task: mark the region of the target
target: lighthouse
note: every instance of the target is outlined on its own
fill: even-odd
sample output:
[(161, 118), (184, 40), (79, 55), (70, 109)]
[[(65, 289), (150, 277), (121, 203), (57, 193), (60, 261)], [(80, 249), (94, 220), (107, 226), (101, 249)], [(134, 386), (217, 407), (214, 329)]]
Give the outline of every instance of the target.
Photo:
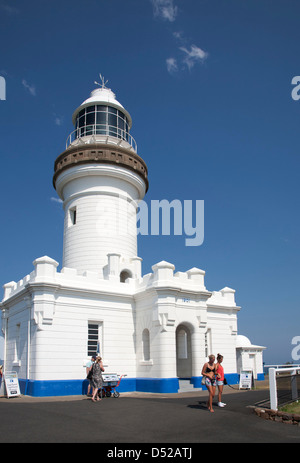
[(120, 256), (120, 275), (122, 271), (122, 261), (125, 266), (137, 257), (136, 211), (139, 202), (144, 196), (148, 188), (147, 165), (137, 153), (137, 145), (130, 133), (132, 122), (130, 114), (116, 99), (115, 95), (102, 78), (102, 84), (91, 93), (90, 97), (81, 104), (75, 111), (72, 118), (74, 130), (68, 137), (65, 151), (59, 155), (55, 162), (55, 169), (53, 183), (56, 190), (63, 203), (65, 213), (64, 228), (63, 267), (73, 268), (79, 271), (105, 272), (105, 267), (108, 263), (108, 256), (112, 254)]
[(101, 81), (86, 100), (75, 109), (72, 118), (74, 129), (68, 136), (64, 150), (55, 160), (53, 172), (49, 173), (64, 209), (63, 252), (61, 263), (46, 255), (33, 259), (31, 271), (20, 280), (6, 283), (1, 304), (4, 341), (4, 373), (13, 371), (18, 376), (21, 393), (34, 396), (84, 395), (87, 389), (86, 365), (92, 355), (101, 355), (106, 373), (125, 375), (119, 386), (119, 391), (136, 391), (166, 393), (202, 389), (202, 367), (210, 354), (221, 353), (228, 383), (238, 384), (240, 368), (251, 368), (256, 379), (263, 379), (262, 354), (264, 347), (238, 343), (237, 315), (240, 309), (235, 300), (235, 290), (226, 286), (220, 290), (210, 291), (205, 286), (205, 271), (198, 266), (175, 272), (175, 265), (162, 259), (152, 265), (152, 272), (143, 275), (137, 243), (137, 210), (148, 189), (148, 171), (145, 163), (138, 153), (137, 144), (131, 133), (132, 121), (130, 114), (119, 102), (100, 75)]

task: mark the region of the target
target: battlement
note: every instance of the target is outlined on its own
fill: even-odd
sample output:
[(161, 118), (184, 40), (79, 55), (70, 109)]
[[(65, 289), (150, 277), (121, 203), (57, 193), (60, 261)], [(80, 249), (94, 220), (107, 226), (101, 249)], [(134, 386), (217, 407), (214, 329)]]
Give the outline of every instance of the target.
[(81, 288), (88, 290), (107, 291), (123, 292), (127, 293), (133, 291), (141, 276), (141, 258), (137, 257), (128, 259), (123, 258), (118, 254), (108, 254), (108, 264), (101, 271), (97, 272), (88, 271), (80, 272), (72, 268), (63, 267), (59, 273), (57, 270), (59, 263), (50, 257), (46, 256), (33, 260), (34, 270), (18, 282), (12, 281), (3, 285), (4, 293), (3, 302), (12, 297), (18, 294), (30, 285), (35, 285), (42, 284)]
[(151, 288), (166, 288), (188, 293), (206, 293), (208, 305), (212, 307), (217, 306), (236, 307), (235, 298), (235, 290), (226, 287), (218, 291), (209, 292), (206, 288), (204, 282), (205, 271), (195, 267), (185, 272), (174, 272), (175, 266), (168, 262), (162, 261), (152, 266), (153, 273), (149, 273), (142, 277), (141, 272), (141, 258), (137, 257), (127, 259), (116, 253), (112, 253), (107, 255), (107, 265), (99, 272), (86, 271), (80, 272), (72, 268), (62, 268), (60, 272), (56, 271), (59, 263), (47, 256), (36, 259), (33, 263), (35, 269), (18, 282), (12, 281), (4, 285), (4, 296), (2, 302), (20, 293), (29, 285), (45, 284), (101, 292), (99, 291), (133, 295)]

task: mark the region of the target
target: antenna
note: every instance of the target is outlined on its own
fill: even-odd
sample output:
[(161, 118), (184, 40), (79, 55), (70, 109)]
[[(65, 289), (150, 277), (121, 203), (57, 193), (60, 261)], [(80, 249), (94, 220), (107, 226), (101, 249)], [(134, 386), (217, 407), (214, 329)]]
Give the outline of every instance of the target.
[(108, 81), (107, 79), (106, 82), (104, 78), (100, 73), (99, 75), (100, 79), (101, 83), (100, 83), (96, 81), (94, 81), (95, 84), (100, 86), (100, 87), (104, 89), (105, 88), (107, 88), (106, 85)]

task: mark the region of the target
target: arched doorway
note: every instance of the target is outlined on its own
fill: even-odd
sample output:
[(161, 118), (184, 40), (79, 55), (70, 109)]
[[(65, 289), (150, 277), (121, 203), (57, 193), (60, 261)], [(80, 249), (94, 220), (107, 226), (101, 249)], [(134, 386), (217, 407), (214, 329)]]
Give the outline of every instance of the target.
[(190, 378), (192, 375), (192, 358), (191, 339), (191, 335), (190, 330), (185, 324), (180, 324), (176, 330), (176, 358), (177, 376), (180, 378)]

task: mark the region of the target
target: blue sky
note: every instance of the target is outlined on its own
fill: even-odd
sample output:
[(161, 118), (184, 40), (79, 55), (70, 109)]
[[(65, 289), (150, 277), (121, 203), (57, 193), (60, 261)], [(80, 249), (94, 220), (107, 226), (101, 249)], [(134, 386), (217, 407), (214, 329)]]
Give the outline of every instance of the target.
[(73, 129), (71, 118), (73, 112), (95, 87), (100, 72), (109, 80), (108, 85), (133, 117), (132, 134), (138, 144), (138, 152), (148, 165), (150, 186), (146, 202), (156, 199), (205, 200), (205, 238), (202, 247), (185, 247), (185, 236), (139, 236), (139, 254), (143, 259), (143, 273), (148, 273), (156, 262), (166, 260), (173, 263), (178, 271), (185, 271), (195, 266), (206, 270), (206, 289), (219, 290), (226, 286), (236, 289), (236, 302), (242, 307), (238, 319), (238, 330), (256, 344), (267, 346), (264, 358), (267, 364), (291, 361), (291, 338), (300, 335), (299, 290), (299, 155), (300, 102), (291, 98), (292, 78), (300, 74), (299, 45), (299, 0), (100, 0), (26, 1), (0, 0), (0, 75), (6, 79), (6, 100), (0, 102), (1, 169), (1, 205), (0, 282), (17, 281), (33, 270), (32, 260), (46, 254), (62, 263), (63, 212), (52, 185), (53, 166), (56, 158), (64, 149), (67, 136)]

